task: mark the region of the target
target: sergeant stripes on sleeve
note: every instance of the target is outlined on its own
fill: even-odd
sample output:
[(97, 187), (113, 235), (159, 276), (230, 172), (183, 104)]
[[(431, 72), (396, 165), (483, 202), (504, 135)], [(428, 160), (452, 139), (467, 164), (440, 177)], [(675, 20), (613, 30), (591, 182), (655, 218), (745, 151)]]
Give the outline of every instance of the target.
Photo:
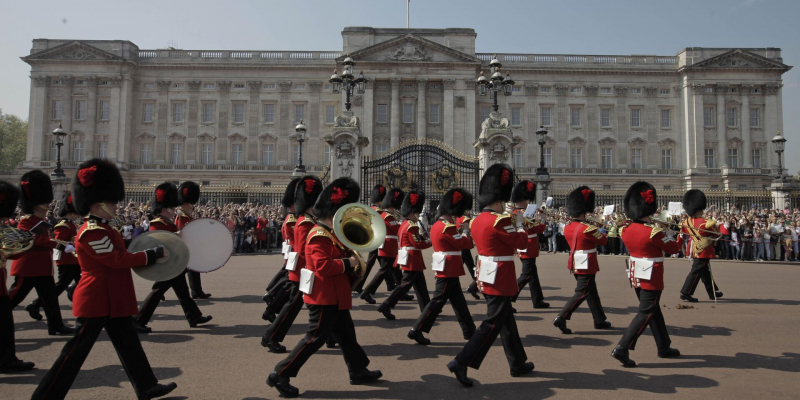
[(88, 243), (97, 254), (102, 254), (109, 253), (113, 251), (113, 245), (107, 235), (102, 239), (94, 241)]

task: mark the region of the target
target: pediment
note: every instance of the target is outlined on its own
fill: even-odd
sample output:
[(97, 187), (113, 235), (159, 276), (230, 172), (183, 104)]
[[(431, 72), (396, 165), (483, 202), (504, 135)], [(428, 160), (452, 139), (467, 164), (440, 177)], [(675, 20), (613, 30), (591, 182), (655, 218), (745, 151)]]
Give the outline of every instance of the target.
[(755, 54), (741, 49), (736, 49), (731, 51), (694, 64), (690, 67), (695, 68), (715, 68), (738, 69), (775, 69), (788, 70), (792, 68), (784, 64)]
[(741, 147), (743, 142), (742, 141), (741, 139), (737, 138), (733, 138), (727, 141), (728, 148), (730, 148), (737, 149)]
[(217, 136), (214, 135), (210, 133), (203, 133), (199, 135), (198, 134), (198, 139), (202, 141), (213, 141), (217, 139)]
[(240, 133), (236, 132), (228, 135), (228, 139), (233, 141), (237, 140), (242, 141), (246, 141), (246, 136)]
[[(373, 45), (350, 54), (350, 56), (357, 61), (390, 62), (402, 63), (411, 62), (440, 62), (444, 63), (451, 62), (457, 62), (461, 63), (468, 62), (480, 63), (479, 59), (472, 55), (464, 53), (412, 34), (408, 34)], [(345, 57), (341, 57), (337, 61), (341, 62)]]
[(144, 131), (135, 136), (141, 140), (151, 140), (156, 138), (156, 135), (150, 132)]
[(584, 146), (587, 142), (584, 138), (576, 136), (569, 140), (568, 139), (568, 143), (572, 146)]
[(658, 142), (658, 145), (662, 147), (674, 147), (677, 143), (676, 141), (670, 138), (666, 138)]
[(25, 62), (41, 60), (52, 60), (91, 61), (122, 61), (123, 58), (95, 47), (86, 44), (80, 41), (72, 41), (22, 58)]
[(264, 142), (277, 142), (278, 138), (276, 135), (271, 134), (267, 132), (265, 132), (260, 135), (259, 134), (259, 139)]
[(178, 132), (173, 132), (166, 137), (171, 140), (178, 140), (178, 141), (187, 139), (185, 138), (187, 137), (183, 134)]
[(647, 141), (639, 137), (635, 137), (628, 141), (628, 145), (631, 146), (638, 147), (642, 147), (646, 145)]
[(617, 140), (611, 137), (607, 136), (597, 141), (600, 146), (614, 146), (617, 144)]

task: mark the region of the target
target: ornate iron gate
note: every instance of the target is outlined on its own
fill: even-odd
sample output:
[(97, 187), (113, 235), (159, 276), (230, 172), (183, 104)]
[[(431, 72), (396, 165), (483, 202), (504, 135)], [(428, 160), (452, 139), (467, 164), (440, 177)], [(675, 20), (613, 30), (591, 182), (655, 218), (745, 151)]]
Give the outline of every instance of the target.
[(405, 190), (420, 190), (425, 193), (430, 212), (434, 213), (442, 197), (450, 188), (461, 187), (476, 195), (479, 187), (480, 173), (479, 164), (476, 158), (461, 153), (438, 141), (423, 139), (404, 143), (393, 149), (387, 154), (378, 158), (364, 157), (361, 170), (362, 197), (364, 204), (368, 203), (371, 188), (377, 184), (382, 184), (388, 188), (399, 188)]

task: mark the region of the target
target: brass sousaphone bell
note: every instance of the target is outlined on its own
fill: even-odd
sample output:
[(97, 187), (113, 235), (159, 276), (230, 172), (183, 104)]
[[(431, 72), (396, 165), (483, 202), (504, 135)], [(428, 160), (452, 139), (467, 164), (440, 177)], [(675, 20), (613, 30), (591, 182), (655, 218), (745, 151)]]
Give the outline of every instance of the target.
[(355, 287), (359, 282), (365, 278), (365, 263), (358, 252), (370, 252), (380, 247), (384, 242), (386, 235), (386, 227), (382, 217), (370, 207), (357, 203), (351, 203), (340, 208), (334, 216), (332, 222), (335, 235), (344, 246), (348, 248), (357, 259), (359, 265), (355, 266), (354, 273), (350, 275), (351, 287)]

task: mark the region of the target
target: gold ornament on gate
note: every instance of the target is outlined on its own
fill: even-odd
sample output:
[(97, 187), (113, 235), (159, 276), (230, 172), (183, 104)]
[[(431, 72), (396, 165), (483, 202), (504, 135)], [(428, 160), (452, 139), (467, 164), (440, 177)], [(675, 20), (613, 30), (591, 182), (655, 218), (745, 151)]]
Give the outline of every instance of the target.
[(459, 171), (453, 171), (449, 166), (442, 166), (440, 169), (432, 173), (433, 188), (435, 192), (443, 193), (459, 185)]

